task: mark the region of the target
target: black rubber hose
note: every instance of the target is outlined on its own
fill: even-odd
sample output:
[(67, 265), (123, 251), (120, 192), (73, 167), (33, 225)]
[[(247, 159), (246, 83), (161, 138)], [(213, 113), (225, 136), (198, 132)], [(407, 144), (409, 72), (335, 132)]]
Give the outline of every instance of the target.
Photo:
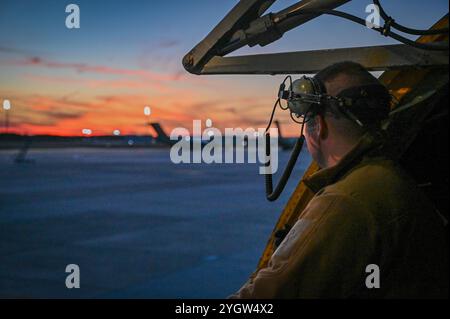
[[(266, 197), (268, 201), (273, 201), (277, 200), (283, 191), (285, 187), (299, 156), (304, 143), (304, 137), (303, 135), (298, 138), (291, 154), (290, 158), (278, 183), (273, 191), (273, 181), (272, 176), (273, 174), (266, 172), (265, 178), (266, 192)], [(266, 135), (266, 156), (270, 157), (265, 165), (267, 167), (271, 167), (270, 158), (271, 153), (270, 146), (270, 135), (268, 132)]]
[[(425, 50), (442, 51), (449, 51), (449, 45), (434, 44), (426, 43), (428, 44), (420, 43), (416, 42), (408, 39), (383, 27), (378, 28), (373, 28), (373, 30), (377, 31), (386, 36), (392, 37), (402, 43), (421, 49)], [(353, 15), (343, 12), (335, 10), (315, 9), (312, 10), (308, 9), (300, 9), (302, 10), (295, 11), (288, 14), (285, 18), (296, 16), (302, 14), (326, 14), (335, 16), (343, 18), (359, 24), (365, 26), (366, 26), (366, 21), (363, 19)]]
[(379, 0), (373, 0), (373, 3), (379, 7), (381, 17), (387, 22), (389, 22), (392, 27), (402, 32), (415, 35), (437, 35), (442, 34), (449, 33), (449, 28), (438, 29), (432, 30), (424, 30), (409, 28), (395, 22), (384, 10)]

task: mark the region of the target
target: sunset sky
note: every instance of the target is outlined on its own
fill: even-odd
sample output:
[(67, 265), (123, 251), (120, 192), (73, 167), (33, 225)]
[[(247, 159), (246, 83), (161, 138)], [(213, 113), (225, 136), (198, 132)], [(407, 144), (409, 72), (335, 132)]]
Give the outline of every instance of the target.
[[(25, 0), (0, 0), (0, 103), (5, 99), (11, 100), (10, 131), (23, 134), (81, 135), (82, 129), (89, 128), (96, 135), (108, 135), (118, 129), (124, 134), (147, 134), (151, 131), (145, 124), (147, 120), (143, 111), (146, 104), (152, 108), (151, 120), (161, 122), (167, 131), (177, 127), (191, 128), (193, 119), (211, 119), (214, 126), (222, 130), (226, 127), (264, 127), (270, 114), (281, 76), (194, 76), (185, 72), (181, 64), (182, 57), (208, 33), (238, 1), (236, 0), (140, 0)], [(335, 17), (322, 17), (286, 34), (282, 39), (266, 47), (244, 48), (236, 54), (260, 53), (386, 44), (397, 43), (370, 30)], [(385, 9), (400, 23), (417, 28), (427, 28), (448, 12), (448, 0), (401, 0), (390, 1), (384, 0)], [(70, 3), (77, 3), (81, 10), (81, 28), (69, 30), (65, 26), (65, 7)], [(363, 17), (370, 0), (354, 0), (339, 9)], [(287, 115), (279, 113), (288, 135), (295, 135), (298, 128), (290, 122)], [(297, 1), (280, 0), (269, 10), (275, 12)], [(3, 126), (4, 109), (0, 108), (0, 119)]]

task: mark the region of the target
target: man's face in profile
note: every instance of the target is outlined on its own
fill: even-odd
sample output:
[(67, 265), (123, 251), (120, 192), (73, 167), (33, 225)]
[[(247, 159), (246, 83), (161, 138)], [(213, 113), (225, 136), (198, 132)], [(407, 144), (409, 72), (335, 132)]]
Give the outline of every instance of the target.
[(305, 124), (304, 134), (307, 146), (308, 151), (312, 157), (315, 162), (322, 168), (323, 167), (321, 151), (320, 146), (320, 137), (318, 124), (319, 118), (318, 116), (314, 116), (314, 117), (310, 119), (310, 122)]
[[(326, 168), (327, 164), (324, 154), (324, 147), (326, 147), (325, 142), (331, 143), (333, 136), (331, 136), (329, 130), (325, 130), (325, 126), (328, 126), (330, 118), (328, 113), (321, 115), (317, 115), (311, 118), (309, 122), (305, 126), (304, 134), (308, 150), (315, 162), (322, 168)], [(332, 96), (336, 96), (345, 89), (353, 85), (345, 74), (335, 76), (331, 81), (325, 81), (324, 84), (327, 94)]]

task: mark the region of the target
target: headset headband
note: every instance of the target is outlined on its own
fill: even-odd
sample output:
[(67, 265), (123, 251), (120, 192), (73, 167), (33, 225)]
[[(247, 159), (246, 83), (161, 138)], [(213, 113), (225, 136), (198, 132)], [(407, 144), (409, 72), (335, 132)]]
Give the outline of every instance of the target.
[[(361, 126), (365, 123), (370, 125), (371, 119), (378, 121), (387, 117), (390, 109), (389, 104), (390, 96), (386, 88), (380, 84), (375, 84), (363, 85), (345, 89), (336, 96), (327, 95), (325, 84), (318, 78), (304, 76), (292, 83), (288, 91), (284, 91), (284, 84), (280, 87), (279, 98), (288, 101), (288, 106), (292, 114), (298, 118), (323, 112), (327, 105), (333, 105), (337, 107), (339, 111)], [(360, 113), (362, 116), (361, 120), (359, 117)]]

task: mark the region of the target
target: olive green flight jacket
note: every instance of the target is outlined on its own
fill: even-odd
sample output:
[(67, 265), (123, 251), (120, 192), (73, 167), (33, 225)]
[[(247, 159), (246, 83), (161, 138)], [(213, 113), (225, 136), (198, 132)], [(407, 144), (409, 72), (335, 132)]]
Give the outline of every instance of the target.
[(254, 274), (244, 286), (230, 298), (268, 299), (275, 298), (448, 298), (448, 248), (445, 221), (408, 175), (397, 165), (377, 152), (379, 144), (372, 135), (367, 134), (361, 138), (357, 146), (334, 167), (320, 170), (304, 181), (315, 195), (281, 244), (274, 253), (267, 267)]

